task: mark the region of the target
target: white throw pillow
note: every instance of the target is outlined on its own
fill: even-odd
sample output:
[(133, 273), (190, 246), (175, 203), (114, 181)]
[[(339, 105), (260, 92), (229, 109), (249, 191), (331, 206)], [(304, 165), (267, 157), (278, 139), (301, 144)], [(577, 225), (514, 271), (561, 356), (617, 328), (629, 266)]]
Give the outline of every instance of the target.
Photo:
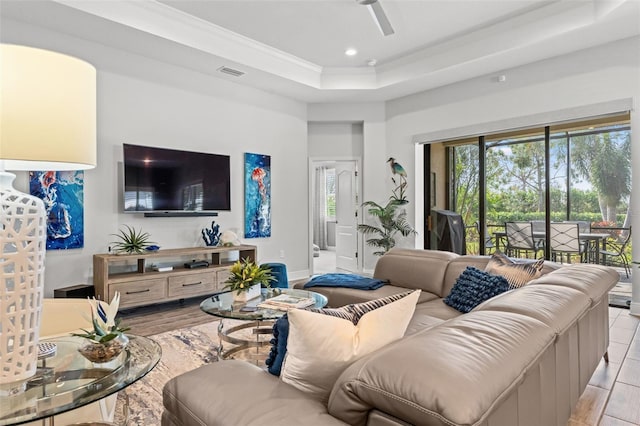
[(332, 388), (339, 375), (352, 363), (363, 356), (403, 337), (414, 311), (421, 291), (416, 290), (405, 297), (362, 315), (357, 325), (344, 319), (298, 309), (290, 310), (288, 314), (290, 326), (287, 347), (287, 353), (281, 373), (282, 380), (326, 403)]

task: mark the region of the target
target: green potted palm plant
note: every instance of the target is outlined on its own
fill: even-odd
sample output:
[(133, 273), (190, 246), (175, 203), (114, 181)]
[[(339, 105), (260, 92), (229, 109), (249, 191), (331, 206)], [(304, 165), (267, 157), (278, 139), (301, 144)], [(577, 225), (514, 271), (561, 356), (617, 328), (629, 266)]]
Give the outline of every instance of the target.
[(417, 233), (414, 229), (407, 221), (407, 214), (405, 210), (400, 208), (408, 201), (392, 197), (384, 206), (372, 201), (367, 201), (362, 204), (363, 207), (368, 207), (367, 212), (379, 222), (378, 226), (367, 224), (358, 224), (358, 230), (365, 235), (370, 236), (366, 241), (367, 244), (377, 249), (373, 254), (378, 256), (382, 255), (395, 246), (397, 233), (405, 237)]
[[(362, 204), (362, 207), (367, 207), (367, 213), (378, 221), (379, 225), (363, 224), (358, 224), (358, 231), (369, 237), (366, 241), (367, 244), (377, 249), (373, 254), (379, 256), (384, 254), (395, 246), (397, 233), (405, 237), (416, 233), (415, 229), (411, 226), (407, 220), (407, 214), (403, 207), (410, 202), (406, 199), (407, 179), (407, 174), (404, 168), (391, 156), (387, 162), (390, 163), (392, 174), (391, 181), (395, 186), (387, 203), (384, 206), (373, 201), (367, 201)], [(398, 182), (394, 176), (398, 177)]]
[(262, 285), (269, 287), (271, 282), (277, 279), (272, 275), (270, 267), (259, 265), (247, 258), (235, 262), (230, 270), (230, 275), (226, 282), (224, 289), (228, 289), (234, 292), (234, 299), (237, 301), (245, 301), (260, 296), (261, 289)]

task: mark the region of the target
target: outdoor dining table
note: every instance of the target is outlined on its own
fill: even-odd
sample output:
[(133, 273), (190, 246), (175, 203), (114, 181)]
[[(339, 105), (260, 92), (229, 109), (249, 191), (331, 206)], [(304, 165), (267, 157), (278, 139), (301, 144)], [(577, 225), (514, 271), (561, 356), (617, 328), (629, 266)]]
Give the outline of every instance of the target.
[[(589, 252), (588, 262), (598, 264), (600, 263), (600, 248), (605, 249), (606, 245), (606, 241), (610, 234), (606, 233), (600, 233), (590, 232), (588, 233), (579, 233), (579, 240), (586, 242), (588, 249), (593, 248), (593, 256), (591, 256)], [(496, 250), (500, 250), (500, 244), (502, 239), (506, 238), (506, 231), (500, 230), (493, 233), (495, 240), (495, 246)], [(546, 232), (534, 231), (532, 237), (536, 240), (546, 240)]]

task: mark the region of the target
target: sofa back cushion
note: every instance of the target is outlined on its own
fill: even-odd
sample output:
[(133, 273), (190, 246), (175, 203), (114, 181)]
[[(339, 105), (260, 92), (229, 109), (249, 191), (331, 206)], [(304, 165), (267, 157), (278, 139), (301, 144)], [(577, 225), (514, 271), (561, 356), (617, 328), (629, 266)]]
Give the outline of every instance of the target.
[(567, 287), (554, 285), (540, 286), (533, 285), (508, 292), (488, 300), (475, 308), (474, 311), (499, 311), (523, 314), (539, 320), (555, 330), (556, 334), (561, 334), (578, 320), (590, 307), (590, 300), (583, 292)]
[(528, 285), (559, 285), (573, 288), (582, 292), (588, 296), (591, 302), (592, 306), (600, 302), (607, 292), (613, 288), (617, 283), (619, 279), (619, 273), (614, 269), (606, 266), (590, 264), (574, 264), (564, 266), (551, 273), (531, 281)]
[(443, 295), (443, 282), (448, 263), (460, 256), (451, 252), (427, 250), (394, 248), (378, 259), (374, 273), (374, 278), (389, 280), (391, 285), (412, 289), (420, 289), (426, 292), (438, 295), (438, 297), (444, 297), (448, 292)]
[(335, 384), (329, 400), (329, 413), (349, 424), (365, 424), (367, 413), (375, 408), (411, 424), (477, 425), (485, 422), (492, 410), (512, 394), (513, 390), (520, 385), (538, 359), (555, 341), (555, 331), (534, 318), (510, 312), (474, 311), (398, 341), (356, 362), (346, 369)]

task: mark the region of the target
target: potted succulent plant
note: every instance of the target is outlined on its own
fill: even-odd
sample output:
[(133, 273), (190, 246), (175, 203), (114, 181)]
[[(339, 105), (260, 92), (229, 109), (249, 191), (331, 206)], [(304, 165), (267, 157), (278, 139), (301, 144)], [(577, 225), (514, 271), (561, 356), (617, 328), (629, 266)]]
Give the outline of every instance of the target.
[(134, 228), (127, 225), (124, 225), (126, 229), (120, 229), (118, 234), (111, 234), (119, 239), (119, 240), (112, 243), (116, 253), (120, 253), (133, 254), (131, 253), (139, 254), (144, 253), (147, 248), (155, 244), (155, 243), (149, 241), (150, 237), (150, 234), (146, 232), (138, 231)]
[(120, 327), (120, 319), (116, 319), (119, 306), (120, 294), (116, 292), (110, 304), (93, 298), (87, 300), (91, 306), (91, 321), (93, 326), (92, 330), (82, 329), (85, 333), (72, 333), (73, 336), (85, 338), (87, 342), (78, 349), (81, 354), (91, 362), (100, 363), (107, 362), (119, 355), (128, 343), (128, 339), (124, 333), (130, 328)]
[(228, 289), (234, 292), (234, 297), (236, 301), (245, 301), (260, 296), (260, 293), (262, 285), (269, 287), (270, 283), (276, 279), (272, 274), (269, 267), (258, 265), (249, 259), (245, 258), (234, 263), (230, 270), (230, 275), (226, 282), (224, 289)]

